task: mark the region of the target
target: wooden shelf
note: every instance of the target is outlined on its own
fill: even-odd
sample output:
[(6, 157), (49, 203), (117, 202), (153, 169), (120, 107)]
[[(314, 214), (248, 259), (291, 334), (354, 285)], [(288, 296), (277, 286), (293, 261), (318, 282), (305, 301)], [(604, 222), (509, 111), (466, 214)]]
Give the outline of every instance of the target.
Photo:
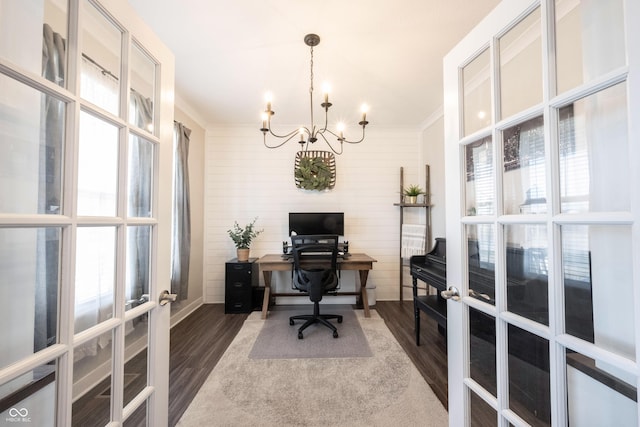
[(400, 207), (400, 242), (399, 265), (399, 298), (402, 303), (403, 299), (403, 288), (412, 288), (412, 286), (406, 285), (406, 287), (403, 283), (404, 274), (403, 270), (407, 267), (403, 265), (402, 250), (402, 228), (404, 221), (404, 208), (424, 208), (426, 217), (425, 222), (425, 251), (430, 247), (431, 227), (430, 180), (430, 172), (429, 165), (425, 165), (425, 191), (423, 203), (406, 203), (403, 201), (404, 179), (404, 170), (402, 166), (400, 169), (400, 203), (394, 203), (394, 206)]
[(413, 204), (407, 203), (394, 203), (394, 206), (407, 207), (430, 207), (430, 205), (425, 203), (420, 204), (420, 203)]

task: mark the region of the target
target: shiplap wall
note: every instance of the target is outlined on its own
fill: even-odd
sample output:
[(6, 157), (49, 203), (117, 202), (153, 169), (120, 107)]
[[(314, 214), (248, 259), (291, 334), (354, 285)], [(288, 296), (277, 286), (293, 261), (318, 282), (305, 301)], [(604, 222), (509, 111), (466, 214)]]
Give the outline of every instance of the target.
[[(288, 213), (295, 211), (339, 211), (345, 213), (345, 239), (349, 241), (350, 252), (365, 252), (377, 260), (369, 276), (368, 287), (375, 287), (376, 300), (395, 300), (399, 298), (399, 208), (392, 204), (399, 202), (399, 168), (404, 167), (405, 183), (424, 183), (424, 164), (422, 157), (419, 131), (403, 129), (378, 129), (371, 126), (363, 143), (356, 145), (345, 145), (344, 154), (336, 157), (337, 178), (335, 188), (324, 192), (308, 191), (297, 189), (294, 182), (294, 160), (298, 145), (294, 140), (279, 149), (270, 150), (264, 147), (261, 134), (256, 126), (241, 128), (211, 128), (207, 130), (205, 157), (205, 280), (204, 299), (206, 303), (224, 303), (224, 290), (225, 262), (235, 257), (235, 248), (227, 233), (236, 219), (242, 226), (258, 216), (257, 227), (265, 230), (252, 244), (250, 257), (258, 257), (268, 253), (281, 253), (283, 240), (287, 240), (288, 224)], [(290, 285), (290, 276), (285, 273), (273, 274), (278, 290), (286, 290)], [(342, 272), (342, 283), (345, 290), (355, 285), (355, 272)], [(425, 223), (423, 216), (405, 212), (405, 222)], [(316, 142), (318, 149), (325, 149), (324, 143)]]

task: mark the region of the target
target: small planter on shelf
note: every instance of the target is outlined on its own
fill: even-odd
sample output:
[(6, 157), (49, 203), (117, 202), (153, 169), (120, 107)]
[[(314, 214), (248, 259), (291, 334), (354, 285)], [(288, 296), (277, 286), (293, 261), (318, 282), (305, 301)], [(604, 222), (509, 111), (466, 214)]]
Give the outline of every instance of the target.
[(424, 190), (420, 186), (416, 185), (410, 185), (403, 190), (404, 199), (404, 203), (409, 204), (416, 204), (418, 196), (424, 194)]

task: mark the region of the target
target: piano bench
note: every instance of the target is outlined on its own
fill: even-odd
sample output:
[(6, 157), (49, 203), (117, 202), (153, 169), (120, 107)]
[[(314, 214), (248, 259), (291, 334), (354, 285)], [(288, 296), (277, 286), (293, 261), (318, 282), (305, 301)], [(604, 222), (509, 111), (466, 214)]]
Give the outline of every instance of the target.
[(414, 308), (416, 345), (420, 346), (420, 311), (424, 312), (438, 322), (438, 331), (446, 337), (447, 317), (447, 303), (445, 299), (438, 295), (421, 295), (414, 297)]

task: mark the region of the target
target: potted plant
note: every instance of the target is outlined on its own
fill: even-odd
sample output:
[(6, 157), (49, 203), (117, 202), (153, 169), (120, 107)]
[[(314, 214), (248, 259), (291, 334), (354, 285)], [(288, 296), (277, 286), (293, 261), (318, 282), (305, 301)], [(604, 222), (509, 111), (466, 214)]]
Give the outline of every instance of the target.
[(417, 201), (417, 197), (422, 194), (424, 194), (424, 191), (420, 186), (413, 184), (403, 189), (403, 193), (405, 197), (405, 202), (411, 204), (415, 204)]
[(239, 226), (238, 221), (234, 222), (234, 228), (227, 230), (230, 237), (233, 241), (237, 249), (237, 258), (239, 262), (248, 261), (251, 242), (255, 238), (264, 230), (256, 230), (255, 227), (256, 217), (251, 223), (247, 224), (244, 228)]

